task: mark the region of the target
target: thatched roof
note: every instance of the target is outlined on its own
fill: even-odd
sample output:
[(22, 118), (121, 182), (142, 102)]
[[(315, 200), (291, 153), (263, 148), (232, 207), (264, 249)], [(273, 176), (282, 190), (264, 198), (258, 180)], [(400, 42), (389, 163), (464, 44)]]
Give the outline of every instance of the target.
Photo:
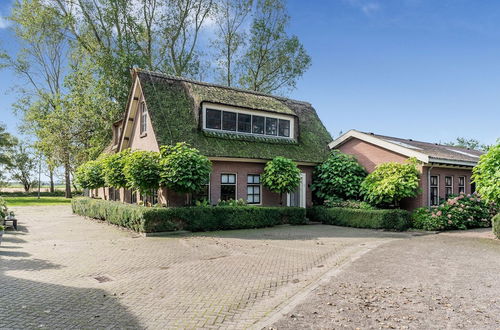
[[(204, 154), (210, 157), (221, 157), (267, 159), (271, 159), (277, 156), (283, 156), (296, 161), (317, 163), (325, 159), (329, 152), (327, 144), (332, 140), (330, 135), (320, 120), (312, 106), (308, 103), (251, 91), (204, 83), (182, 78), (136, 69), (135, 72), (142, 88), (157, 140), (159, 145), (171, 144), (183, 141), (198, 149)], [(298, 134), (295, 139), (282, 139), (263, 136), (241, 135), (236, 133), (224, 132), (203, 131), (200, 124), (201, 106), (203, 102), (207, 102), (294, 116), (298, 127)]]

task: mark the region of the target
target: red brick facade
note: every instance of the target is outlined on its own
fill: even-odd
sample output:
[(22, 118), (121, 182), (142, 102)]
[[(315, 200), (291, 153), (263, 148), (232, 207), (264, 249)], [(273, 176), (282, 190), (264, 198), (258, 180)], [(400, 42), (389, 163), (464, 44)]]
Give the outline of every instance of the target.
[[(458, 185), (459, 176), (465, 176), (465, 193), (468, 194), (472, 192), (471, 182), (470, 181), (472, 173), (471, 169), (463, 168), (455, 168), (451, 166), (436, 166), (432, 167), (427, 165), (422, 165), (420, 168), (421, 175), (420, 180), (420, 187), (423, 192), (416, 197), (408, 199), (402, 201), (401, 206), (406, 209), (411, 210), (420, 207), (429, 206), (429, 192), (428, 181), (429, 169), (432, 176), (438, 176), (438, 193), (439, 199), (445, 199), (445, 177), (448, 176), (452, 177), (453, 184), (452, 189), (452, 194), (458, 194), (459, 190)], [(389, 162), (404, 162), (408, 157), (358, 139), (352, 139), (337, 147), (340, 151), (355, 156), (358, 161), (368, 172), (372, 172), (378, 164)]]

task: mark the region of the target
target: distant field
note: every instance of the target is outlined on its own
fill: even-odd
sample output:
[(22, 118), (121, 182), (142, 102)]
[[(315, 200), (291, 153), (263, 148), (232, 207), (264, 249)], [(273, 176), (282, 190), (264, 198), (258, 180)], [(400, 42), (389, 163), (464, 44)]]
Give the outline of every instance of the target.
[(7, 204), (7, 207), (24, 206), (28, 206), (51, 205), (56, 205), (67, 204), (71, 203), (71, 199), (69, 199), (62, 197), (42, 197), (39, 199), (36, 197), (3, 197)]

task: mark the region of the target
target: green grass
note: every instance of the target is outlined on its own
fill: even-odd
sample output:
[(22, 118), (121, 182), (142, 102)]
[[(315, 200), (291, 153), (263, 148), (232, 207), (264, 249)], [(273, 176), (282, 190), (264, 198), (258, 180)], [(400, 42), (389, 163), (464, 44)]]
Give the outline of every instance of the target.
[(24, 206), (30, 206), (49, 205), (53, 205), (70, 204), (72, 200), (62, 197), (42, 197), (39, 199), (36, 197), (3, 197), (7, 204), (7, 207)]

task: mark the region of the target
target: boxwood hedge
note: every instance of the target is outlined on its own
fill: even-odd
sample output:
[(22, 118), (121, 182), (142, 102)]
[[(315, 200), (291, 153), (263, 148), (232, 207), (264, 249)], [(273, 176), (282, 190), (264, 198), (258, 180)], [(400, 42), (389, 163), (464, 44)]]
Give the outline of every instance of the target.
[(493, 217), (492, 222), (493, 232), (495, 236), (499, 239), (500, 239), (500, 213)]
[(384, 229), (402, 231), (411, 227), (411, 216), (408, 211), (397, 209), (372, 210), (364, 209), (340, 208), (336, 207), (330, 208), (317, 206), (307, 210), (307, 216), (312, 221), (318, 221), (326, 224), (361, 228)]
[(297, 225), (306, 223), (306, 210), (302, 208), (288, 207), (223, 207), (219, 206), (166, 208), (162, 207), (147, 207), (97, 199), (85, 198), (75, 198), (72, 202), (72, 209), (75, 214), (97, 219), (105, 220), (113, 224), (119, 225), (140, 232), (158, 232), (182, 230), (195, 231), (204, 231), (268, 227), (281, 224), (290, 224)]

